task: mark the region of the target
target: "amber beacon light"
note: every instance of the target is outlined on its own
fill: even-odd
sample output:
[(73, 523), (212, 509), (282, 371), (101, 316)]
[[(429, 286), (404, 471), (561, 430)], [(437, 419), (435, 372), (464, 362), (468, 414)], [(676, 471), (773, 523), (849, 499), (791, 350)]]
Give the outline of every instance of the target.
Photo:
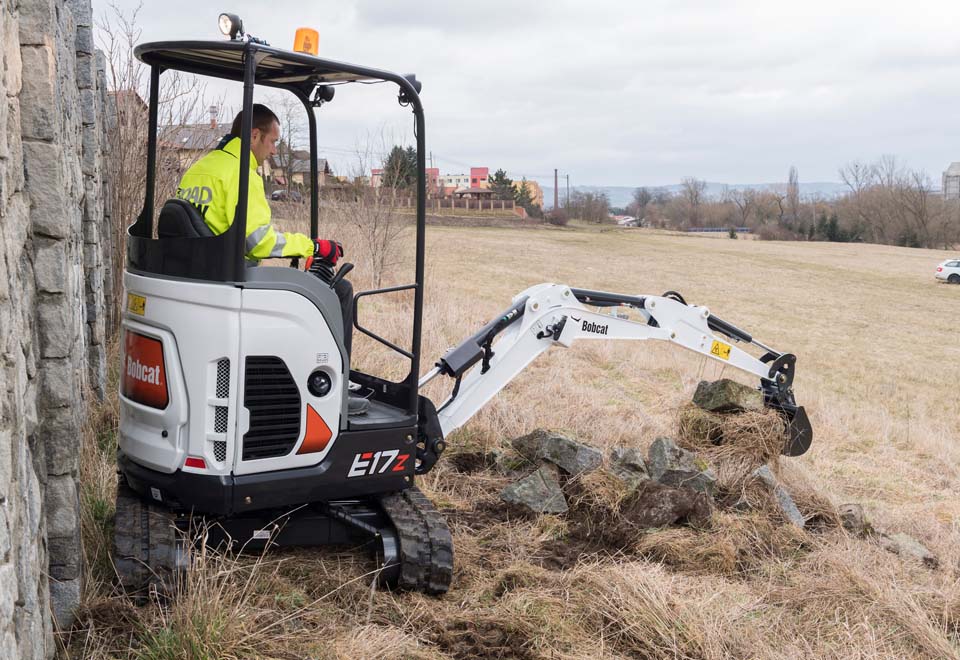
[(319, 35), (318, 31), (311, 28), (302, 27), (297, 29), (295, 36), (294, 51), (311, 54), (315, 56), (318, 55), (318, 49)]

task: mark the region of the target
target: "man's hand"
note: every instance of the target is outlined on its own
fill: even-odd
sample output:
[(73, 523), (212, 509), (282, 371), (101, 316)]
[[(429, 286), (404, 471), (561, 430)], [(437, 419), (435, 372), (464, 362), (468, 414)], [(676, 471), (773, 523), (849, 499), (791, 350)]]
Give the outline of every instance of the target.
[(326, 262), (335, 267), (338, 260), (344, 254), (342, 245), (338, 241), (323, 239), (314, 239), (314, 252), (313, 254), (314, 260), (321, 260)]

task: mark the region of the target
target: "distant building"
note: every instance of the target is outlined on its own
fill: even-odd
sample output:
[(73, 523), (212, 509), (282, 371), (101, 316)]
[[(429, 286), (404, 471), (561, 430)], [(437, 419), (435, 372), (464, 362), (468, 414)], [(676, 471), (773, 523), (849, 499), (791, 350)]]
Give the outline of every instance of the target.
[(537, 182), (528, 180), (521, 180), (519, 181), (514, 181), (513, 185), (517, 190), (525, 186), (534, 206), (540, 207), (542, 210), (544, 201), (542, 188), (540, 186)]
[(960, 199), (960, 162), (952, 162), (946, 171), (943, 172), (942, 179), (942, 194), (945, 199), (951, 199), (955, 200)]
[[(282, 157), (274, 156), (268, 159), (269, 177), (265, 171), (265, 176), (280, 186), (294, 185), (302, 188), (309, 184), (310, 164), (310, 152), (305, 150), (294, 150)], [(331, 176), (332, 172), (326, 159), (318, 158), (317, 164), (318, 170), (318, 184), (321, 188), (327, 184), (327, 178)]]
[(489, 168), (485, 167), (471, 167), (469, 174), (446, 174), (438, 177), (439, 182), (444, 191), (452, 190), (456, 191), (463, 188), (485, 189), (489, 187)]
[(229, 132), (229, 127), (218, 126), (219, 107), (215, 106), (209, 106), (210, 119), (208, 123), (167, 126), (158, 129), (158, 141), (160, 146), (173, 150), (177, 155), (179, 171), (184, 171), (201, 157), (214, 148), (225, 134)]

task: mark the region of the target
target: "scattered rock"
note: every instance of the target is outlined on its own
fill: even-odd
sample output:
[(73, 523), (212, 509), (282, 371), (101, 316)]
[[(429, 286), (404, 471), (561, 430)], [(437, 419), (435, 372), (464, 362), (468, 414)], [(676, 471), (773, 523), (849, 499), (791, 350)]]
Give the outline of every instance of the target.
[(919, 561), (925, 566), (929, 568), (934, 569), (939, 566), (939, 560), (924, 546), (911, 536), (903, 533), (898, 533), (893, 535), (879, 534), (880, 545), (885, 549), (904, 558), (914, 559)]
[(651, 478), (665, 485), (680, 488), (689, 488), (712, 497), (717, 476), (707, 462), (692, 453), (677, 446), (671, 438), (660, 437), (655, 439), (649, 450), (646, 466)]
[(695, 526), (705, 527), (713, 513), (712, 501), (708, 495), (686, 488), (676, 488), (648, 480), (630, 497), (621, 504), (620, 512), (623, 519), (640, 528), (651, 528), (662, 527), (680, 522), (685, 522)]
[(634, 490), (650, 479), (644, 460), (642, 452), (635, 448), (628, 448), (616, 447), (611, 450), (609, 472), (622, 481), (630, 490)]
[(764, 409), (763, 394), (758, 390), (728, 379), (722, 379), (714, 382), (700, 381), (693, 397), (693, 402), (702, 409), (712, 412), (725, 412), (760, 411)]
[(843, 528), (854, 535), (862, 537), (867, 536), (873, 532), (872, 526), (866, 518), (862, 505), (855, 503), (848, 503), (839, 506), (838, 512)]
[(546, 460), (558, 466), (570, 475), (577, 475), (593, 471), (602, 464), (602, 455), (600, 451), (564, 436), (541, 429), (537, 429), (529, 434), (516, 438), (512, 442), (513, 447), (522, 455), (529, 460), (535, 462)]
[(537, 513), (566, 513), (568, 509), (567, 503), (560, 486), (558, 468), (553, 464), (545, 463), (536, 471), (519, 481), (509, 485), (501, 492), (501, 499), (506, 502), (524, 506)]
[(806, 522), (804, 517), (797, 507), (791, 496), (781, 485), (767, 465), (764, 465), (752, 471), (751, 476), (759, 479), (764, 482), (771, 491), (780, 510), (788, 522), (800, 528), (804, 527)]

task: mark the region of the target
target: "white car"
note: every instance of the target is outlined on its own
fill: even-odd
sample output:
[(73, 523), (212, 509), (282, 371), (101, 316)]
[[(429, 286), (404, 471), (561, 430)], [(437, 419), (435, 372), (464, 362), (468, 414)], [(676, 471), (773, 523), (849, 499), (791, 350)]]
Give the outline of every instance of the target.
[(946, 281), (952, 284), (960, 284), (960, 258), (945, 261), (937, 267), (935, 275), (936, 279)]

